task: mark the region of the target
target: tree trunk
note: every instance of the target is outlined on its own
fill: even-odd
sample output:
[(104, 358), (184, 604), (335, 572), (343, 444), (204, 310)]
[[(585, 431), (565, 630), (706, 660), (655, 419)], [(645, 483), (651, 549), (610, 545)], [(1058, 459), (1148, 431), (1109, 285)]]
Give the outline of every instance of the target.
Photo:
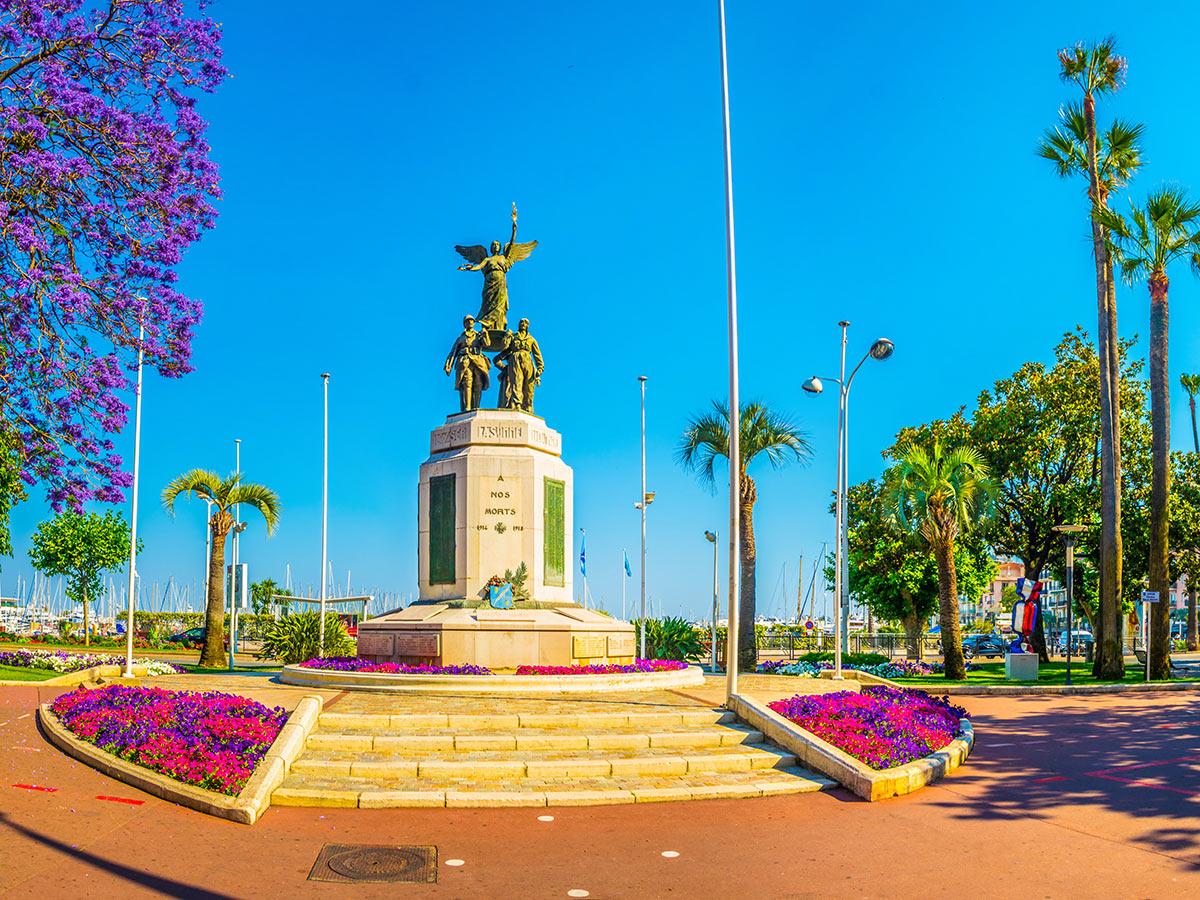
[(1186, 647), (1189, 652), (1193, 652), (1200, 648), (1200, 634), (1198, 634), (1197, 611), (1197, 594), (1200, 589), (1200, 585), (1189, 576), (1188, 581), (1188, 602), (1186, 642)]
[(1194, 394), (1189, 393), (1189, 404), (1190, 410), (1195, 452), (1200, 455), (1200, 436), (1197, 431), (1196, 407), (1196, 403)]
[(1170, 628), (1169, 529), (1168, 506), (1170, 486), (1169, 455), (1168, 308), (1168, 279), (1164, 271), (1151, 272), (1149, 283), (1151, 297), (1150, 336), (1150, 373), (1152, 444), (1152, 471), (1150, 517), (1149, 590), (1159, 592), (1160, 601), (1150, 605), (1150, 679), (1169, 679)]
[[(199, 662), (200, 667), (225, 667), (224, 644), (224, 579), (226, 538), (233, 518), (226, 513), (216, 512), (210, 522), (212, 532), (211, 553), (209, 568), (209, 582), (205, 621), (206, 632)], [(218, 521), (221, 516), (229, 520), (228, 524)]]
[(942, 651), (944, 662), (945, 678), (949, 680), (962, 680), (966, 678), (965, 663), (962, 651), (956, 574), (952, 541), (938, 541), (933, 548), (938, 571), (938, 584)]
[(84, 581), (83, 588), (83, 616), (84, 646), (90, 646), (89, 629), (87, 585)]
[[(1104, 662), (1104, 670), (1114, 678), (1123, 678), (1125, 673), (1123, 643), (1124, 631), (1122, 624), (1124, 618), (1122, 508), (1122, 493), (1123, 489), (1120, 399), (1121, 374), (1113, 261), (1108, 256), (1106, 276), (1108, 297), (1107, 309), (1109, 324), (1107, 335), (1111, 432), (1111, 500), (1112, 524), (1109, 534), (1110, 544), (1112, 549), (1109, 574), (1111, 585), (1111, 602), (1107, 609), (1108, 618), (1103, 620), (1101, 632), (1112, 636), (1108, 658)], [(1100, 203), (1107, 205), (1103, 195)]]
[[(1050, 663), (1043, 620), (1044, 602), (1039, 598), (1039, 611), (1035, 623), (1034, 632), (1028, 636), (1032, 647), (1038, 654), (1040, 663)], [(1024, 573), (1025, 578), (1031, 582), (1036, 582), (1040, 576), (1040, 567), (1026, 563)]]
[(901, 621), (905, 632), (906, 646), (906, 658), (911, 661), (919, 662), (923, 661), (924, 620), (914, 614), (902, 618)]
[(757, 498), (755, 484), (749, 476), (742, 474), (740, 481), (741, 492), (740, 539), (740, 556), (741, 578), (739, 598), (739, 610), (738, 661), (739, 671), (753, 673), (757, 666), (757, 653), (754, 623), (756, 615), (756, 551), (753, 526), (753, 506)]

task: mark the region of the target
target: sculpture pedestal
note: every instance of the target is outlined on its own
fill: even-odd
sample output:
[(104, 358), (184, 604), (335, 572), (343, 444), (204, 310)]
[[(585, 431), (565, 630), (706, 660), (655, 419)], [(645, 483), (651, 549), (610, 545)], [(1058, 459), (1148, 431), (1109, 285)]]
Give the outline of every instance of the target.
[[(500, 670), (525, 665), (565, 666), (608, 663), (629, 664), (636, 655), (632, 625), (572, 603), (571, 536), (573, 527), (572, 471), (561, 459), (561, 436), (537, 416), (516, 410), (477, 410), (452, 416), (431, 434), (431, 456), (420, 466), (418, 543), (420, 600), (409, 607), (359, 624), (358, 655), (376, 662), (442, 665), (474, 664)], [(488, 602), (487, 580), (515, 570), (524, 562), (530, 601), (517, 601), (512, 609), (492, 609)]]
[(1022, 681), (1038, 681), (1038, 675), (1039, 659), (1037, 653), (1005, 653), (1005, 680)]
[(452, 416), (431, 434), (431, 456), (420, 466), (418, 543), (420, 600), (487, 600), (487, 579), (526, 564), (528, 574), (525, 585), (533, 601), (572, 603), (573, 569), (567, 558), (573, 526), (572, 471), (561, 459), (561, 436), (538, 417), (518, 410), (477, 410)]

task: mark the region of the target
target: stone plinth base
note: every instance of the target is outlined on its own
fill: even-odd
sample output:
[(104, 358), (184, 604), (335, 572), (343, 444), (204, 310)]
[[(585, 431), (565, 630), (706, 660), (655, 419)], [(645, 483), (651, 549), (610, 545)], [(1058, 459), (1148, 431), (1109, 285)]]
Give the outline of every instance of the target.
[(410, 665), (479, 665), (495, 670), (514, 669), (522, 665), (561, 666), (600, 664), (631, 664), (636, 655), (633, 625), (572, 605), (543, 609), (452, 608), (440, 603), (417, 603), (406, 609), (358, 624), (357, 656), (379, 663), (392, 662)]
[(1021, 681), (1037, 681), (1039, 661), (1037, 653), (1005, 653), (1005, 674), (1006, 680)]

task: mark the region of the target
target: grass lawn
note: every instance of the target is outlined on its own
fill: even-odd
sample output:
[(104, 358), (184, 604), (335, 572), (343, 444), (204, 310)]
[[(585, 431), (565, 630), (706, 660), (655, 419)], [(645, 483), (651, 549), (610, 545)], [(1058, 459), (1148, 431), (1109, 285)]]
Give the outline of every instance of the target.
[[(1036, 682), (1009, 682), (1005, 678), (1003, 661), (978, 662), (978, 671), (968, 671), (966, 681), (952, 681), (940, 676), (906, 677), (893, 679), (900, 684), (931, 686), (950, 684), (976, 684), (980, 685), (1001, 684), (1032, 684)], [(1066, 661), (1056, 660), (1039, 665), (1038, 684), (1065, 684)], [(1092, 677), (1090, 664), (1074, 660), (1071, 668), (1072, 684), (1118, 683), (1112, 680), (1103, 680)], [(1127, 661), (1125, 677), (1121, 683), (1143, 682), (1145, 678), (1144, 669)], [(1200, 679), (1179, 678), (1174, 681), (1192, 681)]]
[(63, 674), (52, 670), (38, 669), (0, 665), (0, 681), (25, 681), (38, 682), (47, 680)]

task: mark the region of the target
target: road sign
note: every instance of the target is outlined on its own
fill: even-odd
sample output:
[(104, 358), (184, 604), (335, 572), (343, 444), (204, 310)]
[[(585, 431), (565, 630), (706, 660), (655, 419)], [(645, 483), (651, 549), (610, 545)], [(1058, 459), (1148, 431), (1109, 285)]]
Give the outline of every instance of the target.
[(1141, 595), (1142, 602), (1151, 603), (1159, 602), (1160, 598), (1160, 592), (1144, 590)]

